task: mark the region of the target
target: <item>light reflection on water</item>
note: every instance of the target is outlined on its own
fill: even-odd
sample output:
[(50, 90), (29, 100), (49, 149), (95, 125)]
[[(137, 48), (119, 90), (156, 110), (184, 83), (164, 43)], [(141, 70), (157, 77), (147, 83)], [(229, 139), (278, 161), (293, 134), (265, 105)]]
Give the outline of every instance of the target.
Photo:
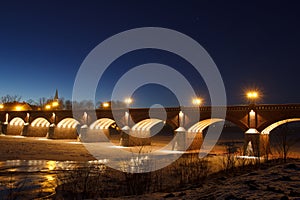
[(58, 175), (70, 170), (74, 170), (77, 168), (91, 166), (91, 165), (95, 166), (99, 169), (98, 165), (102, 166), (109, 161), (106, 159), (102, 160), (95, 160), (87, 162), (67, 161), (40, 160), (9, 160), (0, 162), (0, 195), (1, 199), (25, 199), (31, 199), (39, 197), (43, 197), (48, 196), (55, 193), (55, 189), (58, 184)]

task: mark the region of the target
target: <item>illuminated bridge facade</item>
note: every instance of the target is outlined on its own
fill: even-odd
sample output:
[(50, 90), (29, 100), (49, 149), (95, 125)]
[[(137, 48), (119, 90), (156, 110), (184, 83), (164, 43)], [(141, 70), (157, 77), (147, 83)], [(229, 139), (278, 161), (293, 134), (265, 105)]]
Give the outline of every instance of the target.
[[(268, 145), (268, 136), (271, 131), (280, 125), (291, 122), (300, 121), (300, 104), (286, 104), (284, 105), (261, 105), (237, 106), (217, 107), (217, 110), (226, 110), (226, 115), (225, 119), (216, 117), (211, 119), (211, 107), (200, 107), (199, 110), (194, 109), (196, 113), (200, 111), (200, 119), (196, 122), (188, 121), (189, 117), (183, 110), (184, 119), (184, 123), (180, 125), (180, 108), (166, 108), (165, 111), (167, 115), (166, 119), (155, 119), (149, 117), (149, 109), (130, 109), (129, 112), (132, 121), (126, 119), (126, 110), (121, 109), (113, 113), (122, 120), (118, 123), (121, 127), (117, 126), (112, 113), (111, 109), (101, 109), (94, 111), (87, 111), (77, 112), (74, 116), (71, 110), (35, 111), (0, 111), (1, 130), (2, 134), (13, 135), (18, 135), (38, 137), (45, 137), (53, 139), (65, 139), (78, 138), (83, 141), (96, 141), (94, 136), (103, 134), (108, 137), (97, 137), (97, 142), (106, 141), (109, 137), (112, 131), (121, 132), (121, 128), (130, 130), (134, 136), (124, 135), (123, 141), (127, 141), (123, 145), (127, 146), (134, 145), (133, 141), (137, 138), (141, 137), (147, 143), (152, 143), (148, 141), (153, 128), (166, 125), (177, 134), (179, 132), (185, 136), (178, 146), (178, 150), (182, 149), (186, 149), (185, 143), (189, 139), (189, 135), (193, 135), (194, 140), (189, 149), (200, 148), (202, 141), (202, 134), (203, 130), (215, 123), (226, 120), (231, 122), (241, 128), (245, 133), (245, 145), (251, 142), (255, 155), (261, 155)], [(93, 113), (96, 113), (96, 118), (92, 120)], [(186, 108), (192, 112), (194, 108)]]

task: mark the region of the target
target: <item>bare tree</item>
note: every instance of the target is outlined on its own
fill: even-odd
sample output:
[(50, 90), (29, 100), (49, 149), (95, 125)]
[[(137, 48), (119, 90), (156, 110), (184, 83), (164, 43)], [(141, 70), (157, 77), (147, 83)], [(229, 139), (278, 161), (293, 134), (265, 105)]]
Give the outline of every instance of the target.
[(95, 107), (93, 101), (89, 100), (82, 100), (84, 101), (76, 102), (78, 101), (73, 101), (72, 104), (72, 108), (79, 110), (91, 110), (95, 109)]
[(42, 107), (44, 107), (46, 105), (47, 101), (48, 100), (44, 97), (40, 97), (42, 98), (39, 98), (37, 105), (37, 106)]
[(292, 147), (298, 142), (300, 141), (299, 137), (298, 140), (289, 126), (288, 125), (288, 124), (285, 124), (277, 128), (277, 130), (275, 130), (274, 136), (274, 148), (279, 154), (284, 161), (285, 162), (286, 162), (289, 155)]
[(17, 95), (11, 95), (7, 94), (7, 95), (1, 97), (1, 102), (4, 103), (16, 102), (20, 102), (22, 98), (21, 96)]
[(69, 110), (73, 109), (72, 108), (72, 101), (70, 100), (65, 100), (64, 105), (64, 109)]
[(37, 105), (38, 103), (32, 99), (30, 99), (25, 102), (28, 103), (30, 105)]

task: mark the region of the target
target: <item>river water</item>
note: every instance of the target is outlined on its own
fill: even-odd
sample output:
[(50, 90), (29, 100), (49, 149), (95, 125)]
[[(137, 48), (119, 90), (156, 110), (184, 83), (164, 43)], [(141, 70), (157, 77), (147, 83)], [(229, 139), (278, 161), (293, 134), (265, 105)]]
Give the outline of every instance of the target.
[(88, 162), (66, 161), (37, 160), (8, 160), (0, 162), (0, 199), (32, 199), (37, 198), (50, 199), (55, 193), (55, 189), (58, 184), (58, 176), (62, 176), (66, 172), (80, 167), (84, 167), (92, 165), (95, 166), (102, 166), (104, 161), (92, 161)]

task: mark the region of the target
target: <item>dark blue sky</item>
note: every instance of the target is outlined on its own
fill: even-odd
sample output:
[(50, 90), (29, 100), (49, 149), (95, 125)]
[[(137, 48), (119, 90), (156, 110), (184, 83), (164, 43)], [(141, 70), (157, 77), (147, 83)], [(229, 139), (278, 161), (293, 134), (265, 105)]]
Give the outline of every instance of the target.
[[(243, 92), (247, 88), (257, 87), (264, 92), (262, 103), (300, 103), (299, 82), (300, 68), (300, 4), (296, 1), (214, 1), (205, 1), (57, 1), (0, 1), (0, 83), (1, 87), (0, 96), (8, 94), (17, 94), (22, 96), (24, 100), (53, 96), (57, 87), (61, 96), (71, 100), (73, 83), (77, 72), (83, 60), (92, 49), (102, 41), (115, 34), (132, 28), (152, 26), (170, 28), (181, 32), (191, 37), (200, 43), (209, 53), (219, 68), (225, 84), (229, 104), (244, 104)], [(97, 91), (97, 97), (101, 100), (108, 99), (112, 86), (120, 76), (132, 67), (147, 62), (158, 62), (173, 66), (183, 73), (189, 78), (199, 94), (205, 98), (209, 98), (204, 84), (200, 77), (195, 75), (189, 64), (173, 55), (165, 52), (151, 50), (133, 52), (120, 58), (113, 63), (104, 80), (103, 88)], [(147, 86), (137, 91), (134, 97), (140, 100), (135, 103), (139, 106), (154, 103), (168, 104), (171, 95), (166, 88), (155, 86)], [(171, 106), (176, 101), (171, 100)]]

